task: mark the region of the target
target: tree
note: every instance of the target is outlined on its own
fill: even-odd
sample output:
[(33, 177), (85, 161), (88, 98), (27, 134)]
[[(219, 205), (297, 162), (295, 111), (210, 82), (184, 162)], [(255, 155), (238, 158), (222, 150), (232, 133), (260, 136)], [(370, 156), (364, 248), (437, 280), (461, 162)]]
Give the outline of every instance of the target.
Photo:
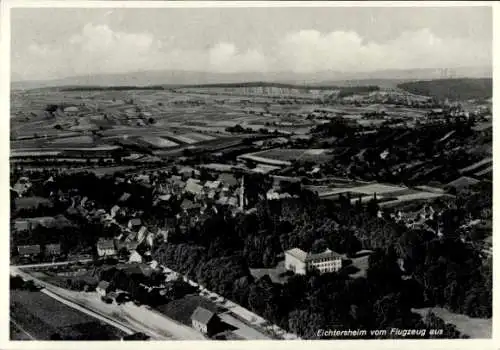
[(310, 250), (310, 253), (316, 254), (317, 253), (321, 253), (325, 251), (325, 250), (329, 248), (328, 245), (327, 241), (323, 238), (321, 238), (316, 240), (315, 240)]

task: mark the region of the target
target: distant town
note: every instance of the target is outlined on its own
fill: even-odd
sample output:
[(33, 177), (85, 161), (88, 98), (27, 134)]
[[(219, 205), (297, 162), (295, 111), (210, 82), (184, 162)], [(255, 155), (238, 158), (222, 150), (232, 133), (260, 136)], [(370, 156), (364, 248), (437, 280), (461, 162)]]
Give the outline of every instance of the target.
[[(398, 83), (393, 86), (308, 87), (274, 83), (218, 84), (204, 86), (98, 87), (62, 87), (11, 91), (10, 211), (10, 300), (11, 340), (222, 340), (321, 339), (353, 339), (344, 331), (359, 328), (362, 339), (491, 338), (492, 296), (492, 79), (456, 79)], [(424, 332), (395, 332), (390, 329), (428, 330)]]

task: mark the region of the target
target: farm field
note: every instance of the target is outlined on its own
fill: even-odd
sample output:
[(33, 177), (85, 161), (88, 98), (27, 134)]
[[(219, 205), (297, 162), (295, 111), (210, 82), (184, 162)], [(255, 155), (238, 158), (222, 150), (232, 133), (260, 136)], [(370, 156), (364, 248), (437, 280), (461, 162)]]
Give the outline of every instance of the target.
[(156, 136), (141, 136), (140, 139), (149, 144), (153, 145), (154, 147), (161, 148), (169, 148), (173, 147), (178, 146), (178, 144), (167, 139)]
[(238, 157), (239, 159), (265, 163), (272, 165), (290, 165), (292, 161), (299, 159), (302, 160), (313, 160), (317, 162), (325, 161), (330, 158), (329, 154), (323, 149), (277, 149), (272, 149), (248, 154), (242, 155)]
[(88, 135), (81, 135), (83, 136), (79, 136), (60, 138), (56, 139), (50, 142), (51, 144), (56, 145), (64, 145), (79, 144), (92, 145), (94, 142), (94, 138)]
[(53, 334), (59, 334), (64, 340), (118, 340), (125, 334), (118, 330), (91, 317), (65, 305), (40, 292), (14, 290), (10, 292), (10, 300), (11, 320), (21, 327), (37, 340), (49, 340)]

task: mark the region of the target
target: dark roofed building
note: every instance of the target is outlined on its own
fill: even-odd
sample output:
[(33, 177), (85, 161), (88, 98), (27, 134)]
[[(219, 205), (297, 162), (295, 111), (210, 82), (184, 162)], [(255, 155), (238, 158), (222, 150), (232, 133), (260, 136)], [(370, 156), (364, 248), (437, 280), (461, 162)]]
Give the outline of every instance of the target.
[(99, 256), (113, 256), (117, 254), (116, 248), (113, 240), (106, 240), (102, 239), (97, 242), (97, 251)]
[(61, 254), (61, 245), (59, 244), (49, 244), (45, 245), (45, 254), (49, 256), (57, 256)]
[(19, 255), (25, 257), (32, 257), (40, 254), (41, 252), (41, 250), (40, 245), (23, 245), (17, 247)]
[(136, 218), (129, 220), (128, 225), (127, 225), (129, 229), (133, 229), (137, 228), (141, 226), (142, 222), (140, 218)]
[(192, 327), (206, 335), (210, 336), (216, 333), (216, 329), (218, 325), (218, 318), (216, 314), (206, 309), (201, 307), (197, 307), (193, 313), (191, 317)]
[(196, 203), (188, 199), (184, 199), (181, 204), (181, 208), (186, 211), (190, 211), (199, 210), (201, 207), (201, 205)]
[(229, 187), (234, 187), (239, 185), (239, 182), (233, 174), (227, 173), (221, 173), (219, 176), (218, 180), (222, 182), (225, 185)]

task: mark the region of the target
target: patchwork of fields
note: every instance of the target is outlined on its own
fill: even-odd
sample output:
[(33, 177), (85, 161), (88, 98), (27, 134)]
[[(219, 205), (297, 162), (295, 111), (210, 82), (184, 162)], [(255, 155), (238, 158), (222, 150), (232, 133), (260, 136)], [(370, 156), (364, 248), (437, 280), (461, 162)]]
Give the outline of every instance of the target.
[(63, 304), (40, 292), (35, 292), (20, 290), (13, 290), (10, 294), (10, 304), (11, 318), (15, 328), (17, 324), (27, 333), (39, 340), (50, 340), (54, 334), (58, 334), (65, 340), (117, 340), (126, 334), (89, 316)]

